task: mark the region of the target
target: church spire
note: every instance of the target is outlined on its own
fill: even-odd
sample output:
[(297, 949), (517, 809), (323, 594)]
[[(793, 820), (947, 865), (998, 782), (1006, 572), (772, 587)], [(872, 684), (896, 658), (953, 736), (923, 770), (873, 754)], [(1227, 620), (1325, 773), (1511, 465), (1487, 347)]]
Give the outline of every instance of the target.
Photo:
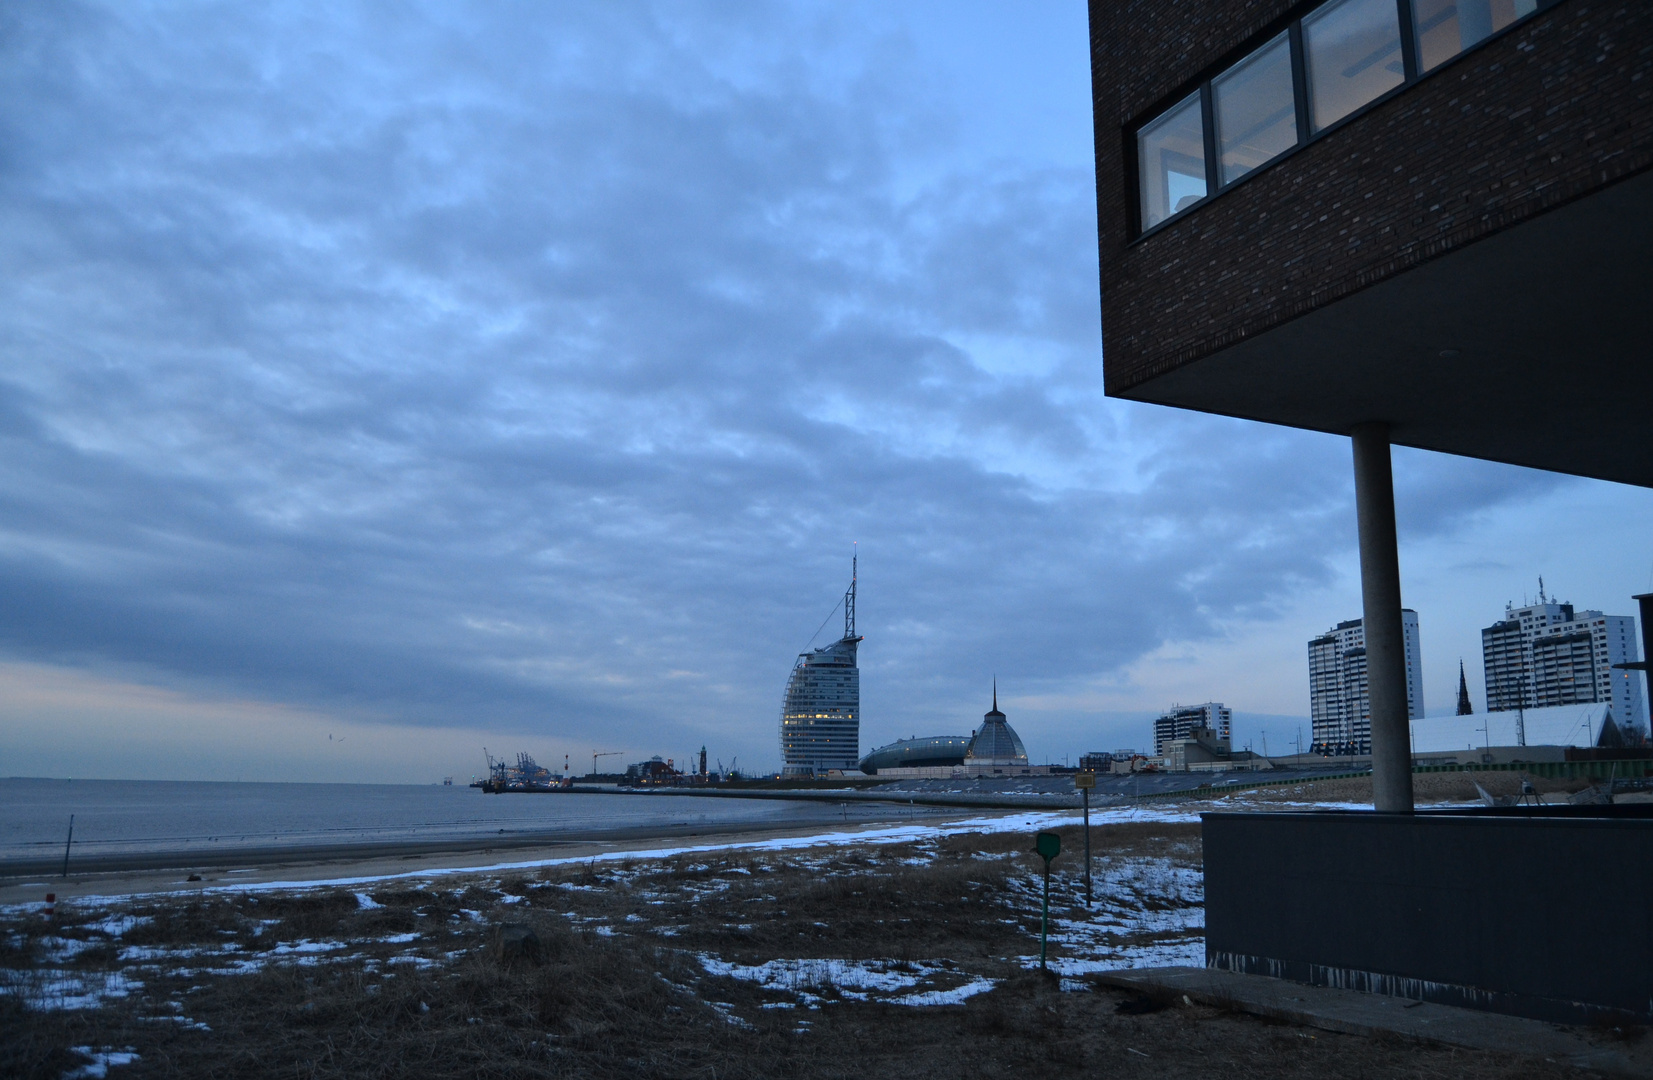
[(1460, 685), (1458, 690), (1457, 709), (1457, 715), (1472, 715), (1473, 709), (1469, 696), (1462, 658), (1460, 661)]

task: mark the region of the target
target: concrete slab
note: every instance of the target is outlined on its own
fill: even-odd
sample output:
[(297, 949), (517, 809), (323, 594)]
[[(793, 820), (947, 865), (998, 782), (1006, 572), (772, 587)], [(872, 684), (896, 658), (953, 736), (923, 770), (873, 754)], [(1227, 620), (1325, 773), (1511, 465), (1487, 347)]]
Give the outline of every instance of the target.
[(1614, 1040), (1609, 1032), (1569, 1027), (1529, 1019), (1329, 987), (1318, 987), (1265, 977), (1204, 968), (1170, 967), (1106, 972), (1095, 977), (1103, 984), (1156, 997), (1185, 997), (1194, 1002), (1348, 1034), (1394, 1036), (1455, 1047), (1518, 1053), (1610, 1074), (1641, 1077), (1653, 1076), (1653, 1037), (1634, 1042)]

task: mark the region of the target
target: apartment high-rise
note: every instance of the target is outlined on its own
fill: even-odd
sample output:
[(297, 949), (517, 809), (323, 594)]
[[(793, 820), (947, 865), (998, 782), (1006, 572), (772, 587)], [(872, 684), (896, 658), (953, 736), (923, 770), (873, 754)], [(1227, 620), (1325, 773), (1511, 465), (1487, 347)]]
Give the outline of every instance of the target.
[(1190, 738), (1194, 728), (1207, 728), (1214, 732), (1219, 739), (1231, 740), (1232, 710), (1221, 703), (1209, 702), (1192, 706), (1174, 706), (1154, 721), (1155, 756), (1164, 756), (1166, 745), (1174, 741)]
[(1636, 619), (1632, 616), (1609, 616), (1597, 610), (1576, 611), (1572, 604), (1555, 601), (1545, 595), (1541, 586), (1537, 603), (1506, 606), (1505, 618), (1482, 630), (1488, 712), (1598, 702), (1610, 704), (1616, 724), (1625, 729), (1647, 730), (1647, 717), (1640, 677), (1634, 672), (1613, 666), (1639, 660)]
[[(1308, 643), (1312, 744), (1312, 752), (1331, 754), (1369, 754), (1371, 750), (1370, 706), (1363, 619), (1346, 620)], [(1424, 714), (1418, 616), (1413, 609), (1402, 609), (1408, 714), (1414, 720)]]

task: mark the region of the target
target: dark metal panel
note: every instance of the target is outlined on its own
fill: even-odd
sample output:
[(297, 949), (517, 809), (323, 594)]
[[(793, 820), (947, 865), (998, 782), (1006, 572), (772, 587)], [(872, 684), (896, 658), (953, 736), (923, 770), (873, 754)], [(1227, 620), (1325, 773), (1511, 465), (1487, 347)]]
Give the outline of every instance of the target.
[(1587, 819), (1559, 816), (1320, 813), (1204, 816), (1208, 964), (1313, 982), (1348, 986), (1555, 1020), (1583, 1020), (1607, 1010), (1653, 1019), (1653, 821), (1644, 816)]

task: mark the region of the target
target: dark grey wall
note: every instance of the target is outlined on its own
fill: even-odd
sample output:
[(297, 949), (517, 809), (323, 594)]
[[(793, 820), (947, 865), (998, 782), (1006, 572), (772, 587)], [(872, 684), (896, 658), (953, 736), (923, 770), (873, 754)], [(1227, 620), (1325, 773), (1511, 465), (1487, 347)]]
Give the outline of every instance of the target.
[(1305, 6), (1276, 0), (1092, 0), (1090, 7), (1106, 386), (1114, 395), (1426, 262), (1653, 166), (1653, 4), (1565, 0), (1511, 32), (1452, 61), (1388, 101), (1135, 244), (1128, 163), (1133, 129), (1220, 65), (1239, 56)]
[(1246, 815), (1206, 814), (1203, 819), (1207, 917), (1207, 962), (1213, 966), (1561, 1021), (1586, 1021), (1601, 1010), (1616, 1010), (1653, 1020), (1653, 819), (1636, 808), (1579, 808), (1556, 814), (1383, 815), (1369, 812)]

